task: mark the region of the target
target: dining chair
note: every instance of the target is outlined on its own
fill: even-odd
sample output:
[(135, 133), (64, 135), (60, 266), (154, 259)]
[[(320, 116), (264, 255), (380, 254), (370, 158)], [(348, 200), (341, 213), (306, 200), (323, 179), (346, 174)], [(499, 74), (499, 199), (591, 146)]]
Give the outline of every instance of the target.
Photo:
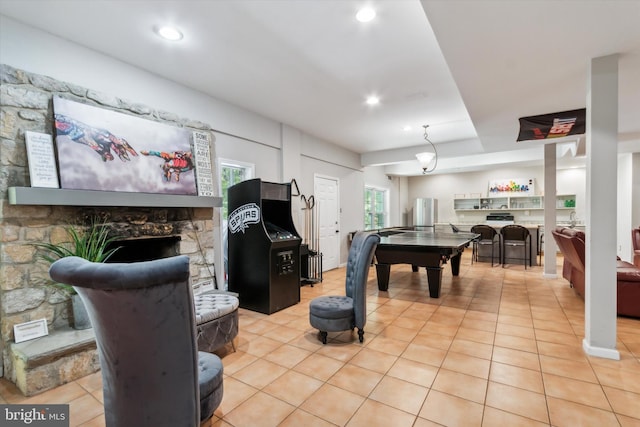
[[(498, 256), (498, 264), (500, 264), (502, 260), (502, 248), (501, 235), (491, 226), (484, 224), (479, 224), (473, 226), (470, 230), (472, 233), (479, 234), (479, 238), (474, 240), (472, 246), (472, 264), (475, 260), (477, 263), (480, 250), (480, 248), (490, 246), (491, 248), (491, 266), (494, 266), (495, 255)], [(497, 254), (495, 249), (497, 245)]]
[[(502, 237), (502, 265), (504, 269), (507, 259), (518, 259), (523, 260), (525, 269), (527, 268), (527, 261), (531, 267), (532, 265), (531, 249), (532, 251), (531, 236), (529, 230), (523, 226), (515, 224), (510, 224), (502, 227), (500, 232)], [(511, 249), (510, 253), (514, 250), (518, 250), (520, 247), (522, 251), (522, 258), (507, 255), (507, 250)]]

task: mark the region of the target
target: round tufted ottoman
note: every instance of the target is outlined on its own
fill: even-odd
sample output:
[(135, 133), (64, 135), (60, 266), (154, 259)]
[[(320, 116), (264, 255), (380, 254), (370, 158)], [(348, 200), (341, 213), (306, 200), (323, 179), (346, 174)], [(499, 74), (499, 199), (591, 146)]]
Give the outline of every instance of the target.
[[(312, 300), (309, 307), (310, 313), (310, 325), (321, 331), (321, 340), (325, 345), (327, 341), (327, 332), (334, 332), (354, 329), (355, 325), (353, 299), (346, 296), (321, 296)], [(364, 342), (360, 334), (360, 342)]]
[(205, 352), (198, 352), (198, 373), (200, 400), (200, 408), (201, 412), (200, 417), (201, 422), (211, 417), (216, 408), (220, 405), (223, 397), (223, 366), (219, 357), (213, 354)]
[(194, 301), (196, 318), (198, 351), (213, 352), (227, 343), (232, 342), (238, 333), (238, 309), (239, 303), (238, 298), (231, 294), (223, 293), (208, 292), (194, 296)]

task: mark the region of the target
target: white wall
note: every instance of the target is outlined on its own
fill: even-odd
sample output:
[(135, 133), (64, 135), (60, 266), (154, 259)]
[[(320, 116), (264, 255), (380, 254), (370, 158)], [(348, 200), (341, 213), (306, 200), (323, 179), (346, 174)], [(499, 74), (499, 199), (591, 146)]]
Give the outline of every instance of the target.
[(280, 155), (280, 149), (246, 140), (238, 137), (214, 132), (216, 147), (216, 153), (219, 158), (237, 160), (255, 165), (255, 177), (258, 177), (265, 181), (274, 182), (280, 182), (280, 166), (281, 162)]
[[(582, 168), (575, 168), (558, 170), (556, 174), (556, 184), (557, 194), (576, 194), (576, 204), (575, 213), (576, 211), (578, 221), (584, 223), (586, 216), (586, 168), (580, 167)], [(558, 211), (557, 214), (559, 220), (566, 220), (570, 211)]]
[(297, 173), (291, 152), (298, 154), (302, 173), (296, 178), (305, 194), (313, 193), (313, 173), (341, 178), (340, 194), (342, 230), (346, 230), (342, 235), (341, 262), (346, 262), (346, 233), (362, 227), (363, 183), (359, 155), (325, 141), (320, 140), (279, 122), (217, 99), (79, 45), (25, 25), (0, 14), (0, 62), (25, 71), (43, 75), (176, 114), (182, 117), (200, 121), (212, 125), (216, 138), (216, 156), (255, 164), (257, 178), (272, 182), (291, 181), (289, 176)]
[(100, 53), (25, 25), (0, 14), (0, 62), (31, 72), (40, 74), (147, 105), (212, 125), (215, 129), (231, 134), (240, 135), (250, 140), (257, 140), (276, 147), (280, 147), (280, 133), (279, 124), (259, 115), (216, 99)]
[[(519, 168), (498, 168), (488, 171), (417, 176), (408, 178), (408, 193), (409, 203), (413, 203), (414, 199), (424, 197), (433, 197), (438, 199), (438, 223), (474, 224), (482, 222), (486, 219), (487, 211), (473, 212), (456, 212), (453, 207), (453, 200), (456, 195), (465, 195), (470, 198), (473, 193), (479, 193), (483, 197), (487, 197), (489, 180), (516, 178), (534, 178), (535, 194), (540, 196), (544, 187), (544, 174), (543, 167), (523, 167)], [(576, 194), (576, 213), (579, 221), (584, 219), (586, 181), (584, 168), (561, 170), (557, 172), (557, 194)], [(528, 216), (526, 211), (510, 211), (516, 217), (516, 221), (523, 223), (543, 223), (543, 210), (528, 210)], [(558, 221), (569, 221), (570, 210), (558, 210)]]
[[(208, 123), (216, 130), (216, 156), (256, 164), (256, 177), (272, 182), (289, 181), (291, 177), (295, 177), (303, 194), (313, 194), (313, 174), (336, 177), (340, 179), (341, 225), (341, 264), (347, 260), (347, 232), (363, 229), (363, 191), (365, 183), (390, 189), (390, 225), (402, 225), (403, 214), (409, 213), (415, 197), (434, 197), (439, 199), (438, 222), (475, 222), (473, 214), (484, 217), (484, 213), (465, 213), (462, 218), (453, 211), (453, 196), (457, 193), (485, 193), (489, 179), (534, 177), (538, 191), (542, 188), (543, 168), (495, 169), (490, 172), (476, 172), (442, 175), (387, 178), (381, 167), (362, 168), (357, 154), (304, 133), (294, 128), (204, 94), (86, 48), (24, 25), (0, 14), (0, 62), (26, 71), (40, 74), (171, 112), (183, 117)], [(576, 193), (578, 219), (584, 219), (585, 169), (558, 171), (558, 193)], [(640, 158), (635, 154), (632, 164), (632, 181), (628, 181), (635, 201), (640, 200), (640, 175), (637, 171), (640, 166)], [(636, 226), (640, 225), (640, 207), (632, 206), (632, 221)], [(292, 211), (296, 225), (300, 226), (296, 213), (297, 200), (293, 200)], [(529, 220), (536, 221), (543, 214), (531, 213)], [(620, 238), (622, 242), (625, 230), (620, 230)]]
[(360, 155), (334, 144), (328, 143), (313, 136), (303, 133), (301, 140), (301, 154), (304, 156), (321, 160), (350, 169), (362, 171), (362, 167), (360, 164)]

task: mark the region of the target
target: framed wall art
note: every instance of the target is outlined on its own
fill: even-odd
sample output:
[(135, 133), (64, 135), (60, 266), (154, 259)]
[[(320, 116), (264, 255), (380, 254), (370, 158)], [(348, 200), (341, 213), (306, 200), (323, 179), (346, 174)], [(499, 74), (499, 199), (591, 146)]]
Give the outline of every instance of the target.
[(191, 132), (185, 129), (72, 101), (59, 97), (54, 97), (55, 137), (61, 188), (68, 189), (196, 195), (195, 167), (190, 141)]
[(510, 179), (504, 179), (490, 180), (489, 184), (488, 195), (489, 197), (500, 196), (517, 196), (519, 195), (524, 196), (535, 195), (535, 190), (534, 179), (530, 178), (514, 178)]

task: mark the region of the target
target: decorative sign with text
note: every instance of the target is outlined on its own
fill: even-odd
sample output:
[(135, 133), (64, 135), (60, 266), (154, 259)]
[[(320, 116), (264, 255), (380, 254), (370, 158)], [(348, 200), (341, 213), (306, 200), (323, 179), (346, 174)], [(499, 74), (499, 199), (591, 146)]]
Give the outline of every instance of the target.
[(192, 285), (194, 295), (198, 295), (201, 294), (215, 290), (215, 288), (214, 283), (212, 279), (208, 279), (197, 283)]
[(18, 343), (48, 335), (48, 331), (46, 319), (39, 319), (32, 321), (28, 322), (14, 325), (14, 339), (16, 343)]
[(196, 178), (197, 191), (199, 196), (214, 196), (213, 179), (210, 150), (210, 138), (208, 133), (194, 131), (193, 134), (193, 150), (195, 154)]
[(58, 178), (53, 146), (52, 135), (26, 131), (25, 136), (31, 185), (32, 187), (59, 188)]

